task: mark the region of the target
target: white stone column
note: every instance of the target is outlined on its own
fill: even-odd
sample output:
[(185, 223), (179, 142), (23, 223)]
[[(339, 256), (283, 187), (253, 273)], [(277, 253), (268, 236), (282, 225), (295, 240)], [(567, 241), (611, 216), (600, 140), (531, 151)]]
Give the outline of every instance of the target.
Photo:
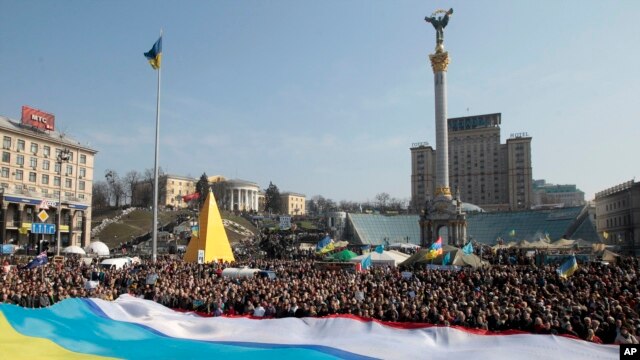
[(450, 196), (449, 181), (448, 154), (448, 136), (447, 113), (447, 88), (446, 73), (449, 60), (448, 53), (440, 50), (436, 54), (430, 55), (430, 59), (434, 74), (435, 102), (436, 140), (436, 195), (445, 195)]
[(230, 195), (231, 201), (230, 205), (231, 209), (229, 210), (233, 211), (235, 210), (234, 205), (234, 200), (235, 202), (234, 195), (235, 195), (234, 193), (235, 189), (231, 188), (233, 189), (230, 189), (231, 197)]

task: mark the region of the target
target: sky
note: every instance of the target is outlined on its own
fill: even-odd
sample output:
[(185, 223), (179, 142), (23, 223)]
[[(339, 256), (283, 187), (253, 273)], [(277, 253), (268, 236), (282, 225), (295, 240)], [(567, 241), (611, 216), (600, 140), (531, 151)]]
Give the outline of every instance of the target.
[(526, 132), (532, 137), (533, 178), (560, 184), (576, 184), (591, 200), (596, 192), (640, 176), (637, 158), (640, 130), (639, 1), (484, 1), (280, 0), (264, 1), (0, 1), (0, 115), (19, 120), (22, 104), (56, 114), (56, 128), (97, 150), (94, 180), (102, 180), (107, 168), (121, 173), (153, 167), (154, 157), (157, 76), (144, 57), (163, 30), (159, 165), (168, 173), (198, 177), (203, 173), (255, 181), (265, 189), (271, 180), (281, 190), (322, 196), (336, 200), (368, 201), (383, 191), (401, 200), (410, 198), (411, 143), (425, 141), (435, 144), (433, 75), (427, 58), (435, 47), (435, 30), (423, 18), (437, 9), (454, 7), (454, 13), (445, 31), (445, 45), (451, 57), (448, 73), (448, 117), (502, 112), (502, 143), (513, 133)]

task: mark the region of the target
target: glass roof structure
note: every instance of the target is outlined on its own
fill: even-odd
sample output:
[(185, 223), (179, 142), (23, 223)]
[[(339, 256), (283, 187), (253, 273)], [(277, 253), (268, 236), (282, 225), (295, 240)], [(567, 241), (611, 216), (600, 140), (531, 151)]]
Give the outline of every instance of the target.
[[(495, 244), (498, 238), (502, 238), (506, 242), (524, 240), (533, 241), (545, 238), (547, 233), (552, 242), (565, 236), (570, 239), (581, 239), (593, 242), (599, 241), (599, 237), (596, 231), (595, 225), (588, 215), (587, 207), (571, 207), (567, 208), (510, 212), (480, 212), (467, 214), (467, 235), (475, 241), (491, 245)], [(345, 235), (346, 239), (356, 243), (377, 245), (387, 243), (391, 244), (399, 242), (419, 244), (420, 240), (419, 215), (405, 215), (389, 216), (373, 214), (348, 214)]]

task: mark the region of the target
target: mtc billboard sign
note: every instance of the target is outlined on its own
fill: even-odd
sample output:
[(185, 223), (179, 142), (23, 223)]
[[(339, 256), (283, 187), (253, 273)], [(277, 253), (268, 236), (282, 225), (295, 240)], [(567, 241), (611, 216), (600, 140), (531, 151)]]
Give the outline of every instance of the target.
[(51, 114), (26, 106), (22, 106), (22, 124), (28, 125), (45, 130), (53, 131), (55, 123), (55, 115)]

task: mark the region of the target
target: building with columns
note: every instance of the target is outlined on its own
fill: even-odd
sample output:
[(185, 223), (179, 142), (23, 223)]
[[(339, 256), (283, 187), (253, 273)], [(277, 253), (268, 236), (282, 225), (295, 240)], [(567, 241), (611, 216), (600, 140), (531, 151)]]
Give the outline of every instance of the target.
[[(95, 150), (54, 129), (55, 116), (29, 107), (23, 107), (21, 122), (0, 115), (0, 137), (3, 141), (2, 156), (0, 167), (0, 235), (2, 243), (10, 243), (36, 250), (41, 240), (47, 241), (50, 248), (57, 243), (57, 231), (60, 231), (62, 247), (73, 245), (84, 247), (89, 244), (91, 229), (91, 203)], [(33, 233), (32, 223), (42, 223), (57, 225), (56, 216), (58, 208), (62, 209), (61, 226), (52, 234)], [(37, 216), (43, 203), (48, 208), (44, 222)]]
[(226, 210), (237, 211), (259, 211), (259, 199), (261, 191), (257, 183), (245, 180), (237, 179), (227, 179), (222, 176), (217, 175), (208, 178), (209, 182), (221, 208)]

